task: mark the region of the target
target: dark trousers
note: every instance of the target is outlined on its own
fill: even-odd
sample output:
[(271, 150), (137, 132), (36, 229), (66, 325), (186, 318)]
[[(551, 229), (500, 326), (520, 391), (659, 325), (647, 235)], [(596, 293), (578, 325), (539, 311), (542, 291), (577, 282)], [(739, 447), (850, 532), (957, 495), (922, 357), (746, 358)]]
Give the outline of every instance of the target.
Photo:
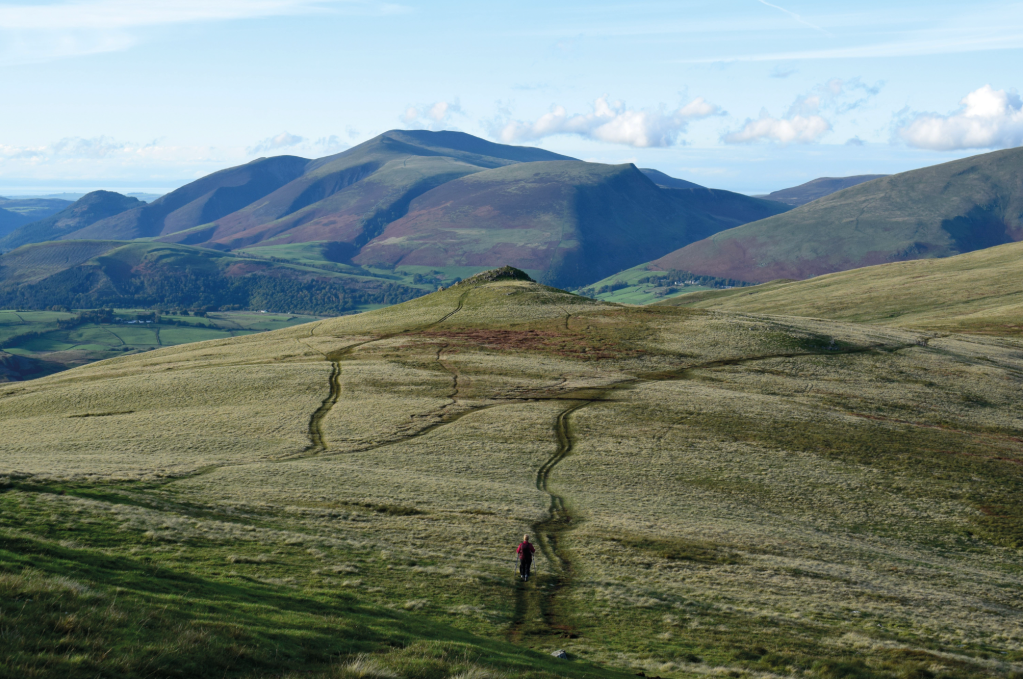
[(519, 562), (519, 569), (520, 575), (524, 577), (529, 577), (532, 559), (521, 558)]

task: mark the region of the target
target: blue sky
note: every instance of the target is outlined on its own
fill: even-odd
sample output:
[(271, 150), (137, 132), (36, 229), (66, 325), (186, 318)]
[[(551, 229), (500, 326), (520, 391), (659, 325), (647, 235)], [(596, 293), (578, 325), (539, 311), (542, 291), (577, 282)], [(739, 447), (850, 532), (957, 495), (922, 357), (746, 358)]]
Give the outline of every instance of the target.
[(1023, 4), (1014, 2), (737, 0), (654, 2), (382, 2), (351, 0), (102, 0), (0, 2), (0, 194), (103, 188), (126, 191), (171, 189), (207, 173), (264, 155), (324, 156), (394, 128), (457, 129), (497, 141), (535, 145), (588, 160), (653, 167), (700, 184), (750, 193), (766, 192), (823, 176), (898, 172), (1023, 143), (1023, 111), (1018, 94), (1023, 43)]

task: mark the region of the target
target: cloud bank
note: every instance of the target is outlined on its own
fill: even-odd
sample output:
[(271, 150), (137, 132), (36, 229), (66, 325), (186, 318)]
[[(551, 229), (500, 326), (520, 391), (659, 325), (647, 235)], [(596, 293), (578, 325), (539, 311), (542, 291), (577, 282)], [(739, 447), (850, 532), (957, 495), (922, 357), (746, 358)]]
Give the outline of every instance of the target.
[(814, 143), (832, 129), (831, 124), (819, 115), (804, 116), (798, 114), (783, 118), (774, 118), (769, 116), (766, 111), (762, 111), (760, 118), (756, 120), (748, 119), (740, 130), (725, 134), (722, 139), (725, 143), (732, 144), (750, 143), (765, 140), (786, 144), (791, 143)]
[(1006, 148), (1023, 145), (1023, 102), (1015, 92), (994, 89), (988, 84), (966, 95), (961, 101), (960, 109), (948, 115), (929, 113), (917, 115), (896, 129), (896, 135), (911, 147), (943, 151), (969, 149)]
[(783, 144), (797, 143), (804, 144), (818, 143), (832, 128), (832, 123), (822, 115), (825, 111), (832, 115), (843, 115), (861, 107), (880, 92), (883, 82), (869, 87), (857, 78), (846, 80), (834, 78), (813, 88), (809, 93), (797, 97), (783, 117), (772, 117), (766, 110), (762, 110), (758, 119), (747, 119), (741, 128), (722, 135), (722, 142), (729, 144), (746, 144), (761, 141), (768, 141)]
[(674, 111), (629, 109), (622, 101), (609, 102), (605, 95), (595, 101), (592, 113), (569, 115), (564, 107), (557, 106), (533, 122), (512, 121), (496, 126), (495, 136), (505, 143), (518, 143), (537, 140), (556, 135), (569, 134), (599, 141), (642, 148), (653, 147), (667, 147), (676, 144), (690, 122), (723, 113), (720, 108), (699, 97)]

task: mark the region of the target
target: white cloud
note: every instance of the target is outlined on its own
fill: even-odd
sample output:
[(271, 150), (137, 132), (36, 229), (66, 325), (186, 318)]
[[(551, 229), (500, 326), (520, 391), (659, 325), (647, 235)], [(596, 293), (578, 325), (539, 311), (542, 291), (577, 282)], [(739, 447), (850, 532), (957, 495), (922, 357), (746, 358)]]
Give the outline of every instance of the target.
[(723, 113), (720, 108), (700, 97), (674, 111), (628, 109), (622, 101), (610, 102), (605, 95), (595, 101), (592, 113), (569, 115), (564, 107), (556, 106), (532, 123), (512, 121), (496, 125), (494, 133), (503, 143), (512, 143), (537, 140), (554, 135), (570, 134), (600, 141), (637, 147), (666, 147), (676, 144), (680, 135), (685, 132), (690, 122)]
[(872, 86), (865, 85), (859, 78), (847, 79), (834, 78), (816, 86), (808, 93), (797, 97), (783, 117), (772, 117), (766, 110), (762, 110), (758, 119), (747, 119), (741, 129), (723, 134), (722, 141), (731, 144), (751, 143), (763, 140), (784, 144), (795, 143), (807, 144), (819, 142), (824, 135), (832, 130), (832, 124), (823, 114), (843, 115), (864, 105), (874, 96), (879, 93), (884, 83), (879, 82)]
[(246, 150), (249, 155), (257, 155), (271, 151), (297, 146), (307, 140), (300, 136), (291, 134), (285, 131), (275, 136), (264, 139)]
[(959, 110), (948, 115), (930, 113), (917, 115), (896, 130), (898, 136), (909, 146), (934, 150), (953, 150), (981, 148), (1005, 148), (1023, 145), (1023, 103), (1016, 92), (994, 89), (988, 84), (968, 94), (961, 101)]
[(796, 115), (786, 118), (773, 118), (763, 112), (758, 120), (747, 120), (742, 129), (725, 135), (723, 141), (730, 144), (749, 143), (761, 140), (768, 140), (786, 144), (794, 142), (799, 143), (814, 143), (832, 129), (830, 123), (819, 115), (808, 116)]
[(453, 102), (439, 101), (431, 104), (419, 105), (409, 105), (399, 119), (403, 124), (409, 127), (422, 128), (434, 130), (443, 129), (450, 125), (453, 116), (462, 115), (463, 111), (457, 98)]

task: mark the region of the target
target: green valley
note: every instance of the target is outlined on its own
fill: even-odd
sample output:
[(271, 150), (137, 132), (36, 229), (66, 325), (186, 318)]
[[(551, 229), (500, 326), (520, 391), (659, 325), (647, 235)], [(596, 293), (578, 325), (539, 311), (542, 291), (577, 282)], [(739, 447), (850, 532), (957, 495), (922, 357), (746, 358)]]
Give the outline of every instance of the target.
[(12, 381), (40, 377), (46, 374), (113, 357), (187, 343), (232, 337), (278, 329), (315, 320), (312, 316), (239, 311), (191, 313), (181, 309), (160, 312), (126, 309), (109, 309), (73, 312), (0, 310), (0, 381)]

